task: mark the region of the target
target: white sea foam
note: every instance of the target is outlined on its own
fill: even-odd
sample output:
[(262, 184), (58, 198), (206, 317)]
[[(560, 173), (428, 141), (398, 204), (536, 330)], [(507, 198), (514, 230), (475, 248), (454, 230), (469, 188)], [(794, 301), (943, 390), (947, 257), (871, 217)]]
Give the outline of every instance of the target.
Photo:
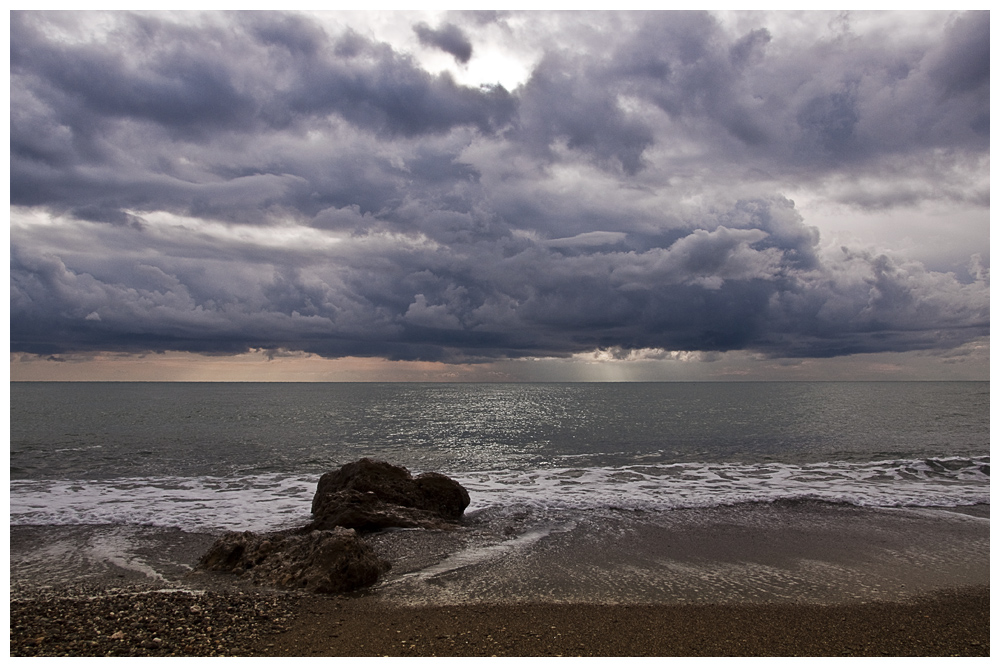
[[(953, 458), (917, 460), (890, 460), (860, 463), (833, 462), (802, 465), (783, 464), (689, 463), (611, 467), (550, 468), (521, 471), (482, 471), (451, 474), (469, 490), (472, 501), (469, 512), (491, 508), (526, 506), (542, 509), (588, 509), (613, 508), (663, 510), (794, 499), (808, 499), (883, 507), (947, 507), (989, 502), (989, 457)], [(12, 525), (130, 524), (183, 528), (190, 531), (249, 530), (260, 531), (307, 523), (317, 477), (272, 474), (234, 477), (159, 477), (91, 481), (43, 480), (15, 480), (11, 482), (10, 519)]]
[(311, 500), (316, 484), (316, 477), (294, 477), (283, 475), (258, 475), (229, 478), (211, 477), (186, 478), (170, 477), (84, 481), (48, 480), (17, 480), (11, 482), (10, 525), (134, 524), (181, 528), (190, 531), (249, 530), (260, 531), (308, 521)]
[(163, 582), (165, 578), (144, 559), (134, 554), (132, 548), (135, 541), (132, 535), (119, 531), (109, 533), (93, 533), (90, 538), (86, 554), (89, 560), (100, 563), (105, 562), (125, 570), (130, 570), (138, 573), (150, 579)]
[(577, 524), (571, 521), (566, 523), (545, 525), (529, 530), (513, 539), (485, 545), (475, 545), (452, 554), (437, 564), (425, 568), (402, 576), (399, 580), (416, 579), (428, 579), (449, 573), (503, 556), (513, 552), (526, 549), (553, 533), (566, 532), (572, 530)]
[(611, 507), (666, 510), (794, 499), (810, 499), (866, 506), (896, 507), (903, 506), (958, 506), (989, 502), (989, 457), (953, 458), (920, 460), (889, 460), (861, 463), (831, 462), (802, 465), (783, 464), (683, 463), (668, 465), (638, 465), (608, 468), (556, 468), (523, 472), (487, 471), (460, 478), (474, 500), (469, 510), (498, 506), (521, 504), (572, 509)]

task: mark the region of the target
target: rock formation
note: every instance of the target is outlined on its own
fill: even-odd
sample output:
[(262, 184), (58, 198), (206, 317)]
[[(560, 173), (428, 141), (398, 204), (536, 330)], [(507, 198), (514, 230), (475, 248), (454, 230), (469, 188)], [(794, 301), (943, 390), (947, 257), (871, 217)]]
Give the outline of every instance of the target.
[(313, 522), (308, 526), (313, 529), (327, 529), (340, 526), (368, 532), (391, 527), (416, 527), (438, 529), (454, 528), (470, 501), (468, 493), (460, 484), (442, 474), (430, 472), (413, 477), (406, 468), (364, 458), (320, 477), (312, 504)]
[(470, 501), (467, 491), (455, 481), (439, 473), (424, 473), (414, 477), (404, 468), (380, 461), (362, 459), (322, 476), (312, 503), (313, 521), (301, 529), (259, 534), (251, 532), (230, 533), (220, 538), (200, 560), (198, 565), (207, 570), (231, 572), (256, 583), (329, 594), (341, 593), (373, 585), (391, 564), (380, 558), (355, 530), (368, 532), (390, 527), (414, 527), (434, 529), (454, 529)]
[(331, 530), (295, 531), (261, 534), (250, 532), (230, 533), (219, 539), (201, 559), (199, 565), (209, 570), (232, 572), (256, 583), (328, 594), (342, 593), (375, 584), (383, 573), (390, 569), (390, 564), (377, 556), (373, 549), (359, 538), (353, 530), (338, 527)]

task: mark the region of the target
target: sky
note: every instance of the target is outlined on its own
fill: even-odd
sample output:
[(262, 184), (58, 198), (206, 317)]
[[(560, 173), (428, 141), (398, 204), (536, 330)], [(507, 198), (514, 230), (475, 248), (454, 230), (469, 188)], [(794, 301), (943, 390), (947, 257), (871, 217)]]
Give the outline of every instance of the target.
[(705, 12), (413, 11), (327, 12), (15, 12), (10, 13), (10, 372), (12, 380), (563, 381), (989, 379), (989, 209), (990, 33), (988, 12)]

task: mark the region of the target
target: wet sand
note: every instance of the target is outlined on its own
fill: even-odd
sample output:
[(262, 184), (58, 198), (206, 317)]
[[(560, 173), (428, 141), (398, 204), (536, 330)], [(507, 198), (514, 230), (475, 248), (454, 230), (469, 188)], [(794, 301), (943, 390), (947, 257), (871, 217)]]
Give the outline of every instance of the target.
[[(626, 604), (832, 604), (871, 601), (904, 601), (916, 595), (947, 589), (989, 585), (989, 506), (973, 506), (962, 512), (921, 508), (890, 509), (812, 502), (796, 502), (719, 507), (654, 513), (622, 512), (562, 522), (554, 518), (543, 533), (533, 526), (515, 526), (517, 537), (480, 540), (464, 550), (456, 544), (464, 535), (433, 534), (417, 531), (371, 536), (371, 542), (394, 566), (374, 592), (381, 598), (398, 605), (447, 606), (462, 604), (599, 603)], [(428, 561), (427, 554), (452, 553), (445, 560)], [(502, 524), (488, 524), (496, 531)]]
[(381, 538), (400, 566), (370, 595), (356, 599), (302, 599), (293, 628), (276, 639), (269, 655), (392, 656), (989, 656), (989, 505), (956, 509), (870, 509), (822, 503), (798, 502), (671, 512), (657, 517), (625, 517), (617, 523), (603, 516), (596, 531), (580, 523), (574, 529), (551, 533), (530, 548), (450, 569), (409, 560), (419, 549), (405, 547), (405, 539), (419, 541), (421, 534)]
[[(923, 655), (989, 655), (989, 506), (955, 510), (882, 510), (814, 503), (794, 503), (669, 512), (661, 515), (574, 520), (533, 539), (535, 526), (511, 526), (472, 516), (460, 532), (406, 531), (369, 536), (370, 543), (395, 564), (383, 583), (360, 595), (329, 597), (263, 591), (230, 578), (191, 570), (209, 536), (114, 528), (79, 530), (12, 528), (12, 655), (538, 656)], [(72, 571), (90, 587), (84, 595), (63, 583), (46, 588), (47, 580), (67, 582), (66, 565), (131, 539), (127, 555)], [(139, 609), (122, 585), (147, 589)], [(192, 602), (188, 595), (211, 595), (212, 605)], [(161, 558), (173, 544), (171, 558)]]
[(442, 607), (402, 608), (369, 600), (303, 600), (291, 630), (276, 637), (264, 654), (280, 656), (959, 656), (989, 656), (989, 588), (978, 587), (942, 592), (904, 602), (877, 602), (840, 605), (598, 605), (576, 604), (471, 605)]

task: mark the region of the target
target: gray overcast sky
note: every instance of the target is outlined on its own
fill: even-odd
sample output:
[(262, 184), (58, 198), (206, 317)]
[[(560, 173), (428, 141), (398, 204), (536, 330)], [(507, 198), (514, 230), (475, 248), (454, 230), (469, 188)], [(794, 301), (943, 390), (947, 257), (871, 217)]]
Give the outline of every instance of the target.
[(687, 12), (15, 13), (10, 13), (11, 93), (11, 371), (13, 379), (203, 379), (227, 368), (225, 379), (457, 379), (988, 378), (990, 36), (988, 12)]

